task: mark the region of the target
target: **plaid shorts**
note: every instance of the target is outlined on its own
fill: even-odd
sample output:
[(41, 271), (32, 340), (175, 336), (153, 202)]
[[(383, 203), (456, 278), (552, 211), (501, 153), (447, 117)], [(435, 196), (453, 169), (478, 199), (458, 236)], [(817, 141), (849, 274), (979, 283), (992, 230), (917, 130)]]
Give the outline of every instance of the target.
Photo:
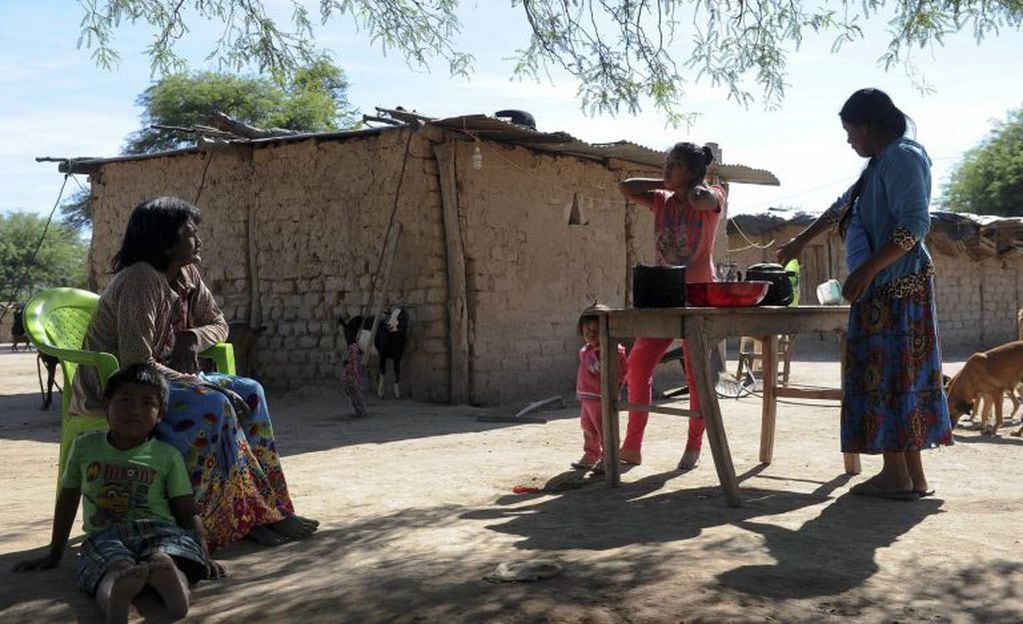
[(157, 552), (163, 552), (172, 557), (176, 565), (186, 576), (191, 584), (207, 577), (207, 560), (197, 537), (193, 531), (183, 529), (175, 524), (154, 520), (140, 520), (117, 525), (88, 536), (83, 543), (77, 559), (76, 570), (79, 588), (93, 596), (101, 580), (113, 564), (125, 560), (135, 563), (149, 558)]

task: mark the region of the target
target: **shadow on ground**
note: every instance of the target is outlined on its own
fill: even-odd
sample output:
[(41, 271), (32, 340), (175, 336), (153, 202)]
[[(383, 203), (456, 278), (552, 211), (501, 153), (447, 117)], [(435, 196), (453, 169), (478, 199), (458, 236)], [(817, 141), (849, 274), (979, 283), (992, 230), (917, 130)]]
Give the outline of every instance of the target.
[[(951, 559), (923, 564), (902, 582), (917, 588), (919, 606), (887, 607), (883, 589), (864, 589), (878, 570), (876, 554), (915, 526), (941, 511), (942, 501), (898, 502), (828, 495), (846, 479), (838, 478), (807, 494), (744, 486), (744, 507), (727, 508), (717, 487), (660, 493), (673, 472), (650, 476), (621, 488), (582, 487), (554, 496), (501, 496), (490, 506), (471, 509), (456, 505), (413, 508), (324, 529), (310, 539), (270, 550), (245, 542), (218, 552), (231, 574), (222, 581), (200, 583), (193, 598), (195, 621), (240, 621), (254, 616), (263, 621), (341, 622), (558, 622), (560, 610), (571, 609), (577, 622), (593, 618), (628, 621), (631, 608), (621, 600), (624, 589), (687, 579), (678, 554), (685, 550), (696, 573), (704, 557), (732, 562), (731, 569), (677, 593), (679, 614), (694, 608), (709, 622), (743, 604), (751, 620), (779, 600), (808, 599), (806, 622), (820, 621), (825, 615), (855, 617), (870, 621), (933, 619), (929, 603), (940, 604), (944, 621), (967, 617), (972, 621), (1019, 622), (1019, 616), (1004, 606), (1017, 599), (1010, 578), (1023, 570), (1019, 562), (999, 561), (984, 567), (954, 567)], [(73, 587), (71, 556), (55, 571), (15, 574), (9, 571), (14, 562), (31, 554), (19, 552), (0, 556), (0, 581), (15, 591), (19, 599), (0, 614), (12, 621), (67, 621), (68, 612), (80, 613), (79, 622), (101, 621), (92, 601)], [(481, 579), (497, 565), (492, 551), (467, 549), (459, 533), (471, 533), (481, 545), (493, 542), (494, 532), (522, 537), (505, 559), (554, 558), (565, 566), (561, 576), (535, 583), (491, 584)], [(782, 528), (756, 520), (827, 502), (820, 514), (797, 528)], [(436, 532), (439, 541), (431, 547), (395, 549), (393, 544), (419, 532)], [(745, 536), (766, 541), (772, 563), (749, 563)], [(727, 524), (747, 531), (735, 537), (694, 539)], [(147, 621), (159, 621), (160, 607), (151, 598), (136, 602)], [(606, 557), (579, 554), (639, 544), (655, 546)]]

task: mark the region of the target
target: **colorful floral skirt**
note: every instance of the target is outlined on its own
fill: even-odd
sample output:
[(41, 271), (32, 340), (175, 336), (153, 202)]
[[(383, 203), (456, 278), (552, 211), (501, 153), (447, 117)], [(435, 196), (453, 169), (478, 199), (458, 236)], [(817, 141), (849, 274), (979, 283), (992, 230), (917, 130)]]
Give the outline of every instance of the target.
[(853, 304), (850, 313), (845, 359), (841, 416), (841, 444), (843, 452), (870, 453), (915, 451), (951, 443), (951, 426), (946, 398), (942, 383), (941, 355), (937, 332), (933, 279), (927, 279), (923, 287), (902, 297), (873, 297)]
[(156, 437), (174, 446), (183, 454), (190, 476), (198, 511), (206, 531), (210, 549), (225, 545), (243, 538), (254, 526), (276, 522), (294, 513), (275, 443), (273, 431), (262, 385), (252, 379), (218, 374), (203, 374), (205, 381), (230, 389), (242, 397), (252, 412), (247, 416), (236, 412), (229, 399), (219, 392), (199, 385), (172, 382), (167, 416), (157, 426)]

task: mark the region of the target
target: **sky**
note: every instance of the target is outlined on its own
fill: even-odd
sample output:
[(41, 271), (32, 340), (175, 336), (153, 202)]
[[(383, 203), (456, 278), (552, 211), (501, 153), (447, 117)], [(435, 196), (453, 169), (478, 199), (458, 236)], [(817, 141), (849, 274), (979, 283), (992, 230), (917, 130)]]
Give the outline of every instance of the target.
[[(542, 132), (562, 131), (591, 144), (625, 139), (660, 151), (681, 140), (719, 143), (724, 162), (770, 170), (780, 179), (780, 187), (732, 184), (729, 214), (760, 212), (778, 206), (813, 212), (823, 210), (854, 180), (864, 163), (848, 146), (837, 113), (845, 99), (858, 88), (869, 86), (884, 89), (917, 125), (917, 137), (933, 158), (934, 198), (963, 153), (985, 139), (995, 122), (1023, 105), (1023, 84), (1011, 68), (1023, 58), (1023, 33), (1008, 31), (977, 44), (969, 34), (947, 38), (944, 46), (916, 51), (916, 65), (933, 91), (924, 93), (911, 84), (901, 67), (886, 73), (877, 61), (887, 42), (878, 19), (871, 24), (865, 41), (845, 45), (839, 54), (831, 54), (829, 37), (808, 37), (798, 51), (789, 51), (786, 96), (778, 110), (765, 110), (761, 100), (746, 108), (727, 99), (725, 91), (699, 83), (686, 85), (682, 108), (699, 115), (689, 128), (666, 128), (663, 114), (648, 103), (638, 115), (589, 116), (582, 111), (573, 80), (561, 74), (541, 83), (512, 79), (511, 52), (527, 44), (526, 20), (507, 1), (462, 2), (463, 32), (456, 45), (477, 57), (472, 78), (449, 78), (444, 61), (435, 62), (432, 72), (412, 71), (395, 50), (384, 54), (365, 35), (338, 21), (319, 33), (318, 44), (331, 51), (350, 81), (349, 101), (364, 114), (375, 114), (375, 107), (403, 107), (433, 117), (496, 112), (508, 108), (530, 111)], [(150, 32), (137, 26), (128, 26), (114, 35), (123, 60), (114, 70), (97, 69), (86, 49), (77, 49), (81, 8), (66, 0), (0, 0), (0, 189), (0, 212), (23, 211), (48, 214), (57, 200), (64, 178), (54, 163), (37, 163), (36, 157), (109, 157), (118, 155), (128, 134), (142, 125), (135, 98), (155, 80), (143, 51)], [(212, 69), (204, 60), (216, 30), (196, 23), (181, 49), (194, 69)], [(88, 182), (83, 176), (69, 179), (65, 196)]]

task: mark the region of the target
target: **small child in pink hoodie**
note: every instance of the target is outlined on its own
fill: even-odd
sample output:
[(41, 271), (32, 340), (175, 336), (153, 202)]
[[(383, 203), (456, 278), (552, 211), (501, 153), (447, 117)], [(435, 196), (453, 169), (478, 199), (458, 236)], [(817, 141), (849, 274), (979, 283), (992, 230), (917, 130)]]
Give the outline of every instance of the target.
[[(579, 352), (580, 363), (577, 375), (577, 398), (581, 405), (580, 418), (584, 441), (582, 458), (570, 465), (575, 469), (603, 472), (603, 438), (601, 396), (600, 344), (599, 317), (596, 313), (609, 308), (597, 303), (583, 310), (578, 323), (578, 333), (585, 343)], [(618, 382), (619, 388), (624, 382), (627, 371), (627, 361), (625, 348), (618, 343)]]

